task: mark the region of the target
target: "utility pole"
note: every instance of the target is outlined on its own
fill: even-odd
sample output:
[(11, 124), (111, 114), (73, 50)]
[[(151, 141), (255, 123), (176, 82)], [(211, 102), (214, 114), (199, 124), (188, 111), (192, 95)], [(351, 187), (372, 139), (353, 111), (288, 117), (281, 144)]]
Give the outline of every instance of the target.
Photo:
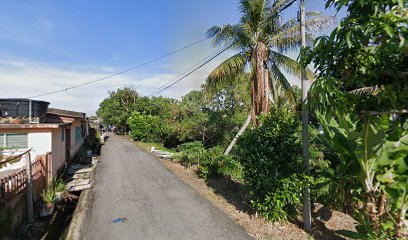
[[(302, 139), (303, 151), (304, 165), (307, 174), (309, 171), (309, 160), (308, 123), (308, 111), (306, 106), (307, 92), (307, 87), (306, 85), (307, 79), (305, 67), (307, 66), (303, 66), (301, 70), (301, 78), (302, 100)], [(310, 194), (310, 190), (307, 186), (304, 190), (304, 207), (303, 211), (304, 217), (304, 230), (311, 230), (311, 213)], [(305, 29), (305, 0), (300, 0), (300, 15), (299, 13), (301, 40), (301, 49), (306, 48)]]

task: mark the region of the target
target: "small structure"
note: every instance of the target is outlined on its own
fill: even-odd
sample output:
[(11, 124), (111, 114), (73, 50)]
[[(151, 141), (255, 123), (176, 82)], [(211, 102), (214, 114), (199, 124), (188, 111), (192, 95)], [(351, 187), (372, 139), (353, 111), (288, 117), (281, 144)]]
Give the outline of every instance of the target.
[[(53, 176), (60, 170), (65, 167), (65, 164), (70, 161), (81, 148), (85, 138), (89, 135), (89, 125), (85, 113), (64, 110), (52, 108), (48, 108), (49, 103), (47, 102), (24, 99), (0, 99), (0, 148), (13, 149), (8, 151), (19, 151), (25, 149), (31, 149), (32, 156), (34, 160), (36, 155), (49, 154), (52, 161), (48, 164)], [(0, 169), (0, 173), (6, 169)], [(10, 165), (9, 168), (14, 168)]]
[[(50, 103), (46, 102), (27, 99), (17, 99), (0, 99), (0, 211), (8, 211), (7, 233), (13, 234), (33, 214), (26, 214), (26, 209), (31, 209), (28, 204), (40, 199), (42, 190), (48, 187), (54, 176), (63, 171), (74, 156), (81, 148), (85, 139), (89, 134), (89, 125), (85, 113), (57, 109), (48, 107)], [(83, 189), (89, 185), (89, 181), (77, 181), (74, 185), (75, 189)]]

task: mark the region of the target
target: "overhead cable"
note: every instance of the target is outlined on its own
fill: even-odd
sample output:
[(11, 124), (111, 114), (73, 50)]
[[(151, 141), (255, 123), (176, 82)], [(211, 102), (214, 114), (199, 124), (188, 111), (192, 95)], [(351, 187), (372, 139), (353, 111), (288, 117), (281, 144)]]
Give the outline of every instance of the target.
[(91, 84), (111, 78), (131, 71), (141, 67), (152, 63), (160, 60), (164, 58), (179, 52), (191, 47), (204, 41), (208, 39), (208, 37), (192, 43), (181, 48), (168, 53), (156, 58), (138, 65), (116, 73), (97, 79), (68, 87), (53, 91), (47, 92), (40, 94), (27, 97), (28, 98), (35, 98), (49, 95), (57, 93), (62, 92), (81, 87), (87, 85)]

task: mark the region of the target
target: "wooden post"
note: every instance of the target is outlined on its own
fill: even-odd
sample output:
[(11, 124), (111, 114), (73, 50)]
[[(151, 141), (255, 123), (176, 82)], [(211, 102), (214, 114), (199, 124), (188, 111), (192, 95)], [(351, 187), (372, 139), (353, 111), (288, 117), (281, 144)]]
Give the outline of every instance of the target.
[(28, 152), (27, 167), (26, 165), (27, 173), (27, 215), (28, 223), (33, 223), (34, 219), (33, 208), (33, 199), (32, 172), (31, 160), (31, 156), (30, 152)]

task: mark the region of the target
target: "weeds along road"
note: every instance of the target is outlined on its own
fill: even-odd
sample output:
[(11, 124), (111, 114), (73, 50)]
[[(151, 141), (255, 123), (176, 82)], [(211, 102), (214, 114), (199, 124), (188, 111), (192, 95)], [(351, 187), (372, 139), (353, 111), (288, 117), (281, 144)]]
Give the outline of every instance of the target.
[[(125, 138), (110, 133), (110, 137), (102, 149), (101, 160), (97, 168), (96, 181), (93, 191), (93, 200), (86, 215), (85, 224), (81, 233), (81, 239), (188, 239), (250, 239), (243, 229), (236, 224), (226, 215), (168, 170), (152, 156), (137, 147)], [(124, 218), (123, 222), (113, 222), (119, 218)]]

